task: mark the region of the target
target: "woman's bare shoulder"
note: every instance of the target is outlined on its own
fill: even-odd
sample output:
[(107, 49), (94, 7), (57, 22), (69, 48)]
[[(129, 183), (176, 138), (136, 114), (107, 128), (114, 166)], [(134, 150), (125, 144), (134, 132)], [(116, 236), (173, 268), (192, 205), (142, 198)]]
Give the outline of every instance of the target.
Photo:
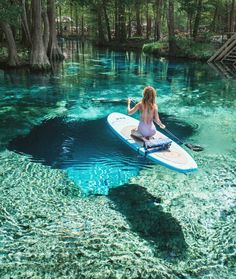
[(142, 102), (140, 100), (137, 104), (137, 105), (139, 108), (140, 110), (142, 107)]

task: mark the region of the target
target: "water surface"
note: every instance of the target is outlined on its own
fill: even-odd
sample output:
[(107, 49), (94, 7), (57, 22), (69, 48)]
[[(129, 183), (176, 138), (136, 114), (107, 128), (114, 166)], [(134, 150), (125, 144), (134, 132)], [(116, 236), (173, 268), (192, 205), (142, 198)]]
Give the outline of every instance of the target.
[[(1, 210), (0, 219), (0, 270), (1, 278), (94, 278), (221, 278), (235, 278), (235, 217), (236, 153), (235, 149), (236, 137), (235, 113), (236, 101), (236, 81), (224, 78), (204, 63), (157, 59), (133, 52), (118, 52), (96, 49), (91, 46), (67, 42), (64, 47), (69, 59), (54, 69), (54, 74), (36, 75), (24, 70), (14, 71), (0, 71), (0, 206)], [(144, 160), (117, 139), (107, 127), (106, 116), (113, 111), (126, 113), (126, 100), (128, 96), (140, 100), (145, 85), (153, 85), (158, 91), (157, 100), (161, 117), (168, 128), (184, 141), (202, 144), (204, 152), (191, 153), (199, 167), (199, 172), (187, 175), (180, 174)], [(81, 197), (81, 192), (89, 195)], [(75, 47), (71, 53), (71, 45)]]

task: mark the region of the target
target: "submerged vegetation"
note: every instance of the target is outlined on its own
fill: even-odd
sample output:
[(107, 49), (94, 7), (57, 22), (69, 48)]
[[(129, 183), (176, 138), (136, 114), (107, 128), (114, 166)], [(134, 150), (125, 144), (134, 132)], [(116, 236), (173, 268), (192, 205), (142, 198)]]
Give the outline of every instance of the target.
[(50, 68), (53, 62), (64, 60), (64, 55), (58, 43), (59, 38), (61, 42), (65, 38), (88, 39), (92, 40), (98, 45), (103, 45), (119, 48), (141, 48), (145, 42), (152, 45), (144, 45), (144, 52), (191, 58), (207, 59), (214, 52), (214, 46), (217, 47), (236, 30), (235, 18), (236, 10), (235, 0), (170, 0), (166, 1), (160, 0), (95, 0), (91, 1), (85, 0), (71, 0), (61, 1), (49, 0), (45, 1), (35, 0), (28, 0), (14, 1), (0, 0), (1, 19), (0, 24), (0, 61), (6, 60), (6, 64), (13, 67), (28, 63), (33, 70), (45, 70)]

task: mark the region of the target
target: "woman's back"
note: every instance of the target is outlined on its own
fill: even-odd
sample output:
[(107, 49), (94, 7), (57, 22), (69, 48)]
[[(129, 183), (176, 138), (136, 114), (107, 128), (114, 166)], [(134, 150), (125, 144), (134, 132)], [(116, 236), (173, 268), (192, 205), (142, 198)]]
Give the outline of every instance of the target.
[(152, 106), (154, 107), (152, 108), (144, 106), (144, 103), (143, 105), (140, 101), (139, 108), (141, 115), (141, 121), (145, 122), (143, 123), (149, 124), (153, 121), (155, 113), (156, 105)]

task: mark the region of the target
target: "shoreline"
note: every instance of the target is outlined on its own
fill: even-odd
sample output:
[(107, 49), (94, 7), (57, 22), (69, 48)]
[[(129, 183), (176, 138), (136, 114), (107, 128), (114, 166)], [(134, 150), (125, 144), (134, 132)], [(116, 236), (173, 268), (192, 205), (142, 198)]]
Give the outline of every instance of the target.
[[(163, 58), (170, 59), (183, 60), (197, 62), (195, 61), (202, 62), (206, 62), (210, 58), (208, 57), (204, 58), (200, 57), (197, 57), (187, 56), (183, 54), (171, 55), (166, 51), (162, 51), (158, 50), (154, 51), (144, 51), (143, 48), (145, 44), (154, 43), (154, 42), (150, 40), (141, 39), (141, 40), (137, 39), (133, 39), (125, 42), (120, 42), (114, 41), (102, 43), (98, 43), (92, 42), (92, 44), (96, 46), (99, 49), (107, 49), (115, 51), (133, 51), (138, 53), (142, 53), (142, 52), (146, 55), (153, 56), (156, 58), (160, 58), (165, 57)], [(29, 69), (30, 71), (30, 66), (29, 61), (24, 61), (18, 65), (16, 66), (12, 66), (8, 65), (6, 61), (6, 57), (0, 57), (0, 69), (3, 70), (8, 70)], [(71, 38), (63, 38), (66, 40), (75, 40), (77, 39)]]

